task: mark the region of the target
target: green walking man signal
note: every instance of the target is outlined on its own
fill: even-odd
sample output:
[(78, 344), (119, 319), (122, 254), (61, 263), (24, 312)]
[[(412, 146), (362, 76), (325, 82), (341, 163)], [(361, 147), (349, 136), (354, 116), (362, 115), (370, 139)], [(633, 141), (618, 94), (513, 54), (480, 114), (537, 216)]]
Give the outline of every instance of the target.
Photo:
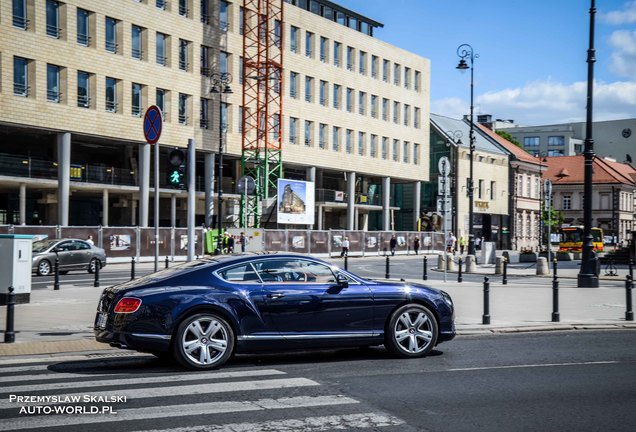
[(185, 187), (186, 165), (186, 156), (184, 151), (178, 148), (173, 150), (168, 154), (167, 180), (168, 186), (176, 188), (181, 188)]

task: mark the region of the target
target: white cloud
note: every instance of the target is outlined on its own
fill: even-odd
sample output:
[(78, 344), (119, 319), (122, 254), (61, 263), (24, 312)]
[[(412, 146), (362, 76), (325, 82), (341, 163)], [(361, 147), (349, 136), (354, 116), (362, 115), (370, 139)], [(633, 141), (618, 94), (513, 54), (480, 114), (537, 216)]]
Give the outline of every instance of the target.
[(632, 78), (636, 77), (636, 30), (632, 31), (626, 30), (620, 30), (612, 33), (609, 42), (610, 46), (613, 48), (611, 68), (613, 72), (621, 76)]
[(632, 23), (636, 23), (636, 0), (626, 3), (624, 9), (619, 11), (611, 11), (600, 15), (601, 19), (609, 24), (614, 25), (628, 24)]
[[(475, 114), (492, 114), (494, 118), (514, 119), (518, 124), (533, 125), (554, 124), (585, 120), (587, 87), (586, 81), (566, 84), (549, 81), (537, 81), (520, 88), (512, 88), (486, 93), (476, 97)], [(594, 88), (593, 113), (595, 121), (636, 117), (636, 82), (616, 82), (610, 83), (596, 82)], [(458, 99), (443, 99), (431, 102), (431, 112), (459, 119), (470, 111), (467, 103)]]

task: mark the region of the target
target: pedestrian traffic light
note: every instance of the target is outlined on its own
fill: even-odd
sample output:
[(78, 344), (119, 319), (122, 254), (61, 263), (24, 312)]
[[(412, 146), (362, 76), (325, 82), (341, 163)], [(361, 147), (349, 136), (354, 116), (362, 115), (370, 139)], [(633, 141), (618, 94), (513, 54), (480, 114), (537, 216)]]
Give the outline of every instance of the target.
[(168, 156), (168, 165), (166, 173), (168, 186), (176, 188), (181, 188), (185, 187), (186, 169), (186, 156), (183, 150), (176, 148), (171, 151)]

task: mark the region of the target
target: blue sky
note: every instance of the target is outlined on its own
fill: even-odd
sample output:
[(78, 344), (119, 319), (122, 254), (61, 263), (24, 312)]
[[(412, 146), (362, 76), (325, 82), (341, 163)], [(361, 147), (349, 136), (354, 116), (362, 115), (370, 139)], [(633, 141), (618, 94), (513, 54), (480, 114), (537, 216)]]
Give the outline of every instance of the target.
[[(334, 0), (339, 4), (385, 24), (374, 33), (377, 38), (425, 57), (431, 60), (431, 110), (435, 113), (456, 118), (469, 113), (470, 73), (463, 74), (455, 69), (458, 62), (457, 47), (464, 43), (471, 44), (479, 58), (475, 58), (475, 114), (492, 114), (494, 118), (514, 119), (519, 124), (533, 125), (585, 120), (587, 65), (586, 61), (589, 38), (590, 0)], [(596, 50), (594, 112), (594, 120), (636, 118), (636, 0), (596, 0), (595, 46)]]

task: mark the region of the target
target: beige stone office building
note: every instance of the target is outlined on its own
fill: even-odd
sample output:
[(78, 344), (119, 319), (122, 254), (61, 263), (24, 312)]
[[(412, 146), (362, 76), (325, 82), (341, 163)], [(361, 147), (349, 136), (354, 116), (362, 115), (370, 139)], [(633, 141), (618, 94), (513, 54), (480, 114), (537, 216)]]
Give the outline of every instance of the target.
[[(227, 204), (222, 219), (225, 226), (238, 226), (238, 199), (235, 182), (240, 177), (242, 80), (242, 1), (208, 0), (67, 0), (7, 0), (0, 3), (0, 187), (0, 224), (121, 225), (152, 226), (153, 149), (143, 141), (143, 114), (151, 104), (161, 107), (164, 119), (160, 145), (160, 225), (186, 225), (186, 192), (166, 187), (166, 157), (174, 147), (185, 148), (189, 139), (194, 139), (197, 148), (196, 201), (197, 223), (216, 224), (215, 190), (220, 136), (224, 142), (223, 189)], [(284, 59), (282, 132), (284, 177), (315, 181), (317, 217), (314, 228), (391, 229), (397, 219), (403, 229), (413, 229), (422, 202), (421, 183), (429, 180), (429, 107), (430, 61), (379, 40), (372, 33), (383, 24), (324, 0), (289, 0), (284, 3), (283, 47)], [(210, 92), (212, 72), (230, 73), (234, 79), (229, 85), (233, 93), (221, 96)], [(399, 189), (401, 202), (397, 202), (392, 193)]]

